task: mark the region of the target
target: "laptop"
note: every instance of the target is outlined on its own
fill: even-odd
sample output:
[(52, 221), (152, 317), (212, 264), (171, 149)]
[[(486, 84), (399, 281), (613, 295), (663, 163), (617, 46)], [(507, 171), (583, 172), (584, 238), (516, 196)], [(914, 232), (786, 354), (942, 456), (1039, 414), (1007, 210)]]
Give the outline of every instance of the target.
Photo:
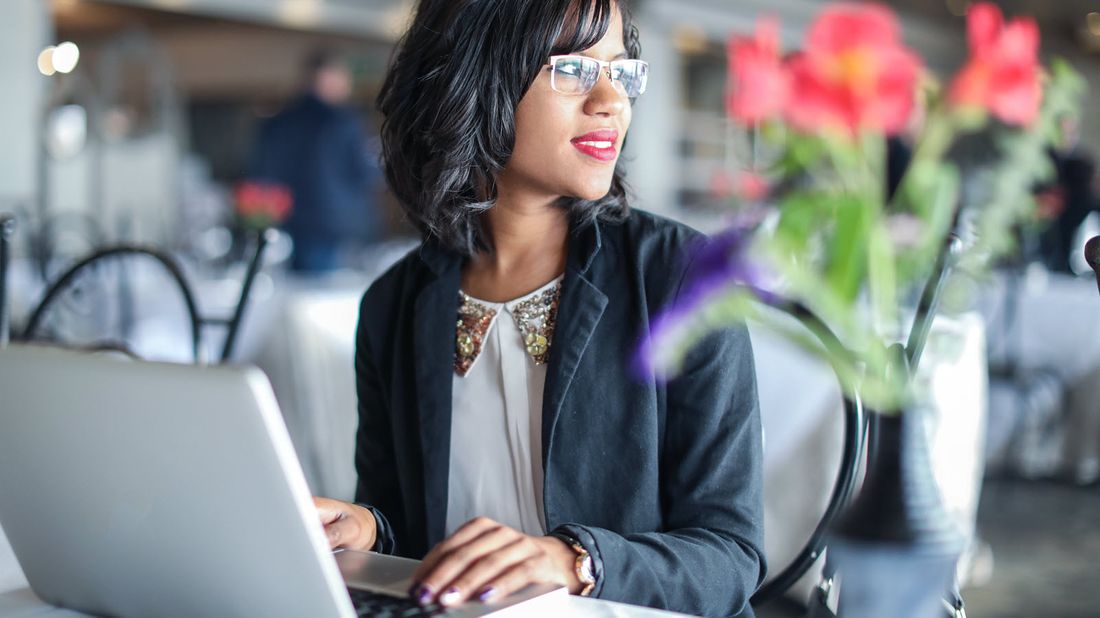
[[(144, 362), (40, 347), (13, 345), (0, 351), (0, 523), (34, 592), (47, 603), (93, 614), (125, 617), (176, 616), (321, 617), (433, 615), (444, 612), (440, 607), (419, 608), (406, 596), (417, 561), (367, 552), (330, 550), (270, 385), (261, 370), (248, 367), (201, 367)], [(471, 603), (446, 612), (447, 616), (530, 615), (546, 611), (567, 592), (560, 587), (534, 586), (489, 605)]]

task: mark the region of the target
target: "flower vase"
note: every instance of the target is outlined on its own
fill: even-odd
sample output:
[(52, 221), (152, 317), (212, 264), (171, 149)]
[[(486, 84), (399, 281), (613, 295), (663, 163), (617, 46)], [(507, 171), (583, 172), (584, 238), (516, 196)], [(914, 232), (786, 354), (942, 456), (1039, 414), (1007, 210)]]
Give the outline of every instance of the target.
[(944, 506), (940, 490), (933, 475), (928, 440), (919, 409), (903, 413), (887, 414), (869, 412), (877, 429), (874, 449), (860, 493), (833, 529), (829, 546), (830, 557), (837, 567), (840, 581), (838, 615), (847, 618), (880, 618), (886, 616), (941, 617), (946, 613), (943, 601), (954, 585), (957, 561), (968, 541)]

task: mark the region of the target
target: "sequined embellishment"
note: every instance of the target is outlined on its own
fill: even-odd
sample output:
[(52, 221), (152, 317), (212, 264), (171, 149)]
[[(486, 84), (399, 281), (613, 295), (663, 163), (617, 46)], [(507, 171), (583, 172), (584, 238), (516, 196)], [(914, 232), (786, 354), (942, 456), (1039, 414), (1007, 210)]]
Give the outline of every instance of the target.
[(455, 357), (454, 365), (456, 373), (460, 376), (465, 376), (481, 351), (484, 342), (484, 338), (497, 312), (493, 309), (480, 304), (460, 290), (460, 299), (456, 332)]
[[(536, 365), (545, 364), (548, 360), (555, 327), (562, 285), (558, 284), (530, 298), (514, 305), (511, 311), (522, 336), (525, 349)], [(454, 364), (456, 373), (463, 377), (467, 374), (480, 353), (486, 335), (498, 311), (482, 304), (460, 291)]]
[(512, 311), (515, 317), (517, 325), (524, 338), (524, 344), (527, 352), (532, 358), (536, 365), (541, 365), (547, 362), (556, 322), (558, 306), (561, 292), (561, 284), (548, 289), (532, 298), (516, 304)]

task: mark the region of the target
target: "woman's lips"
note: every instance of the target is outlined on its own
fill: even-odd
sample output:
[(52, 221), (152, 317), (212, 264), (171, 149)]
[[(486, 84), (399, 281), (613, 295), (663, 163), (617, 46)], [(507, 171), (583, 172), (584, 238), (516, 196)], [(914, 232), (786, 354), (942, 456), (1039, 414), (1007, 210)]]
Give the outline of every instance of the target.
[(575, 138), (570, 141), (579, 151), (588, 156), (603, 162), (615, 161), (618, 155), (617, 146), (619, 136), (618, 132), (613, 130), (599, 130)]

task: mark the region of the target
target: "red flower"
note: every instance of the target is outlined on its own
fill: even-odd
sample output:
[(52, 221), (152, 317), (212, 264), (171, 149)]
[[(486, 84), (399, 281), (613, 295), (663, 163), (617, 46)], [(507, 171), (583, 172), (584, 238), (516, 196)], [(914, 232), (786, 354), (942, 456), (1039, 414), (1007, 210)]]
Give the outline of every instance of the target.
[(728, 113), (735, 119), (745, 124), (753, 124), (780, 113), (787, 104), (790, 86), (789, 74), (779, 55), (778, 33), (779, 25), (773, 18), (759, 21), (753, 37), (732, 37), (728, 43), (729, 63), (729, 80), (730, 86), (727, 102)]
[(286, 187), (276, 184), (253, 182), (242, 182), (237, 186), (235, 195), (238, 214), (244, 219), (251, 221), (259, 225), (272, 225), (283, 221), (290, 213), (293, 200), (291, 193)]
[(984, 2), (972, 6), (968, 12), (968, 35), (971, 57), (955, 79), (950, 92), (951, 102), (962, 107), (978, 107), (988, 111), (1005, 123), (1019, 125), (1028, 125), (1037, 118), (1042, 97), (1038, 56), (1039, 44), (1039, 31), (1036, 22), (1030, 18), (1016, 18), (1005, 24), (1000, 9), (992, 3)]
[(805, 131), (817, 132), (826, 127), (838, 128), (854, 134), (863, 129), (895, 134), (904, 128), (914, 105), (916, 82), (922, 67), (918, 57), (902, 45), (897, 19), (886, 7), (869, 4), (839, 4), (827, 8), (811, 26), (805, 51), (789, 61), (793, 87), (786, 113), (791, 124)]

